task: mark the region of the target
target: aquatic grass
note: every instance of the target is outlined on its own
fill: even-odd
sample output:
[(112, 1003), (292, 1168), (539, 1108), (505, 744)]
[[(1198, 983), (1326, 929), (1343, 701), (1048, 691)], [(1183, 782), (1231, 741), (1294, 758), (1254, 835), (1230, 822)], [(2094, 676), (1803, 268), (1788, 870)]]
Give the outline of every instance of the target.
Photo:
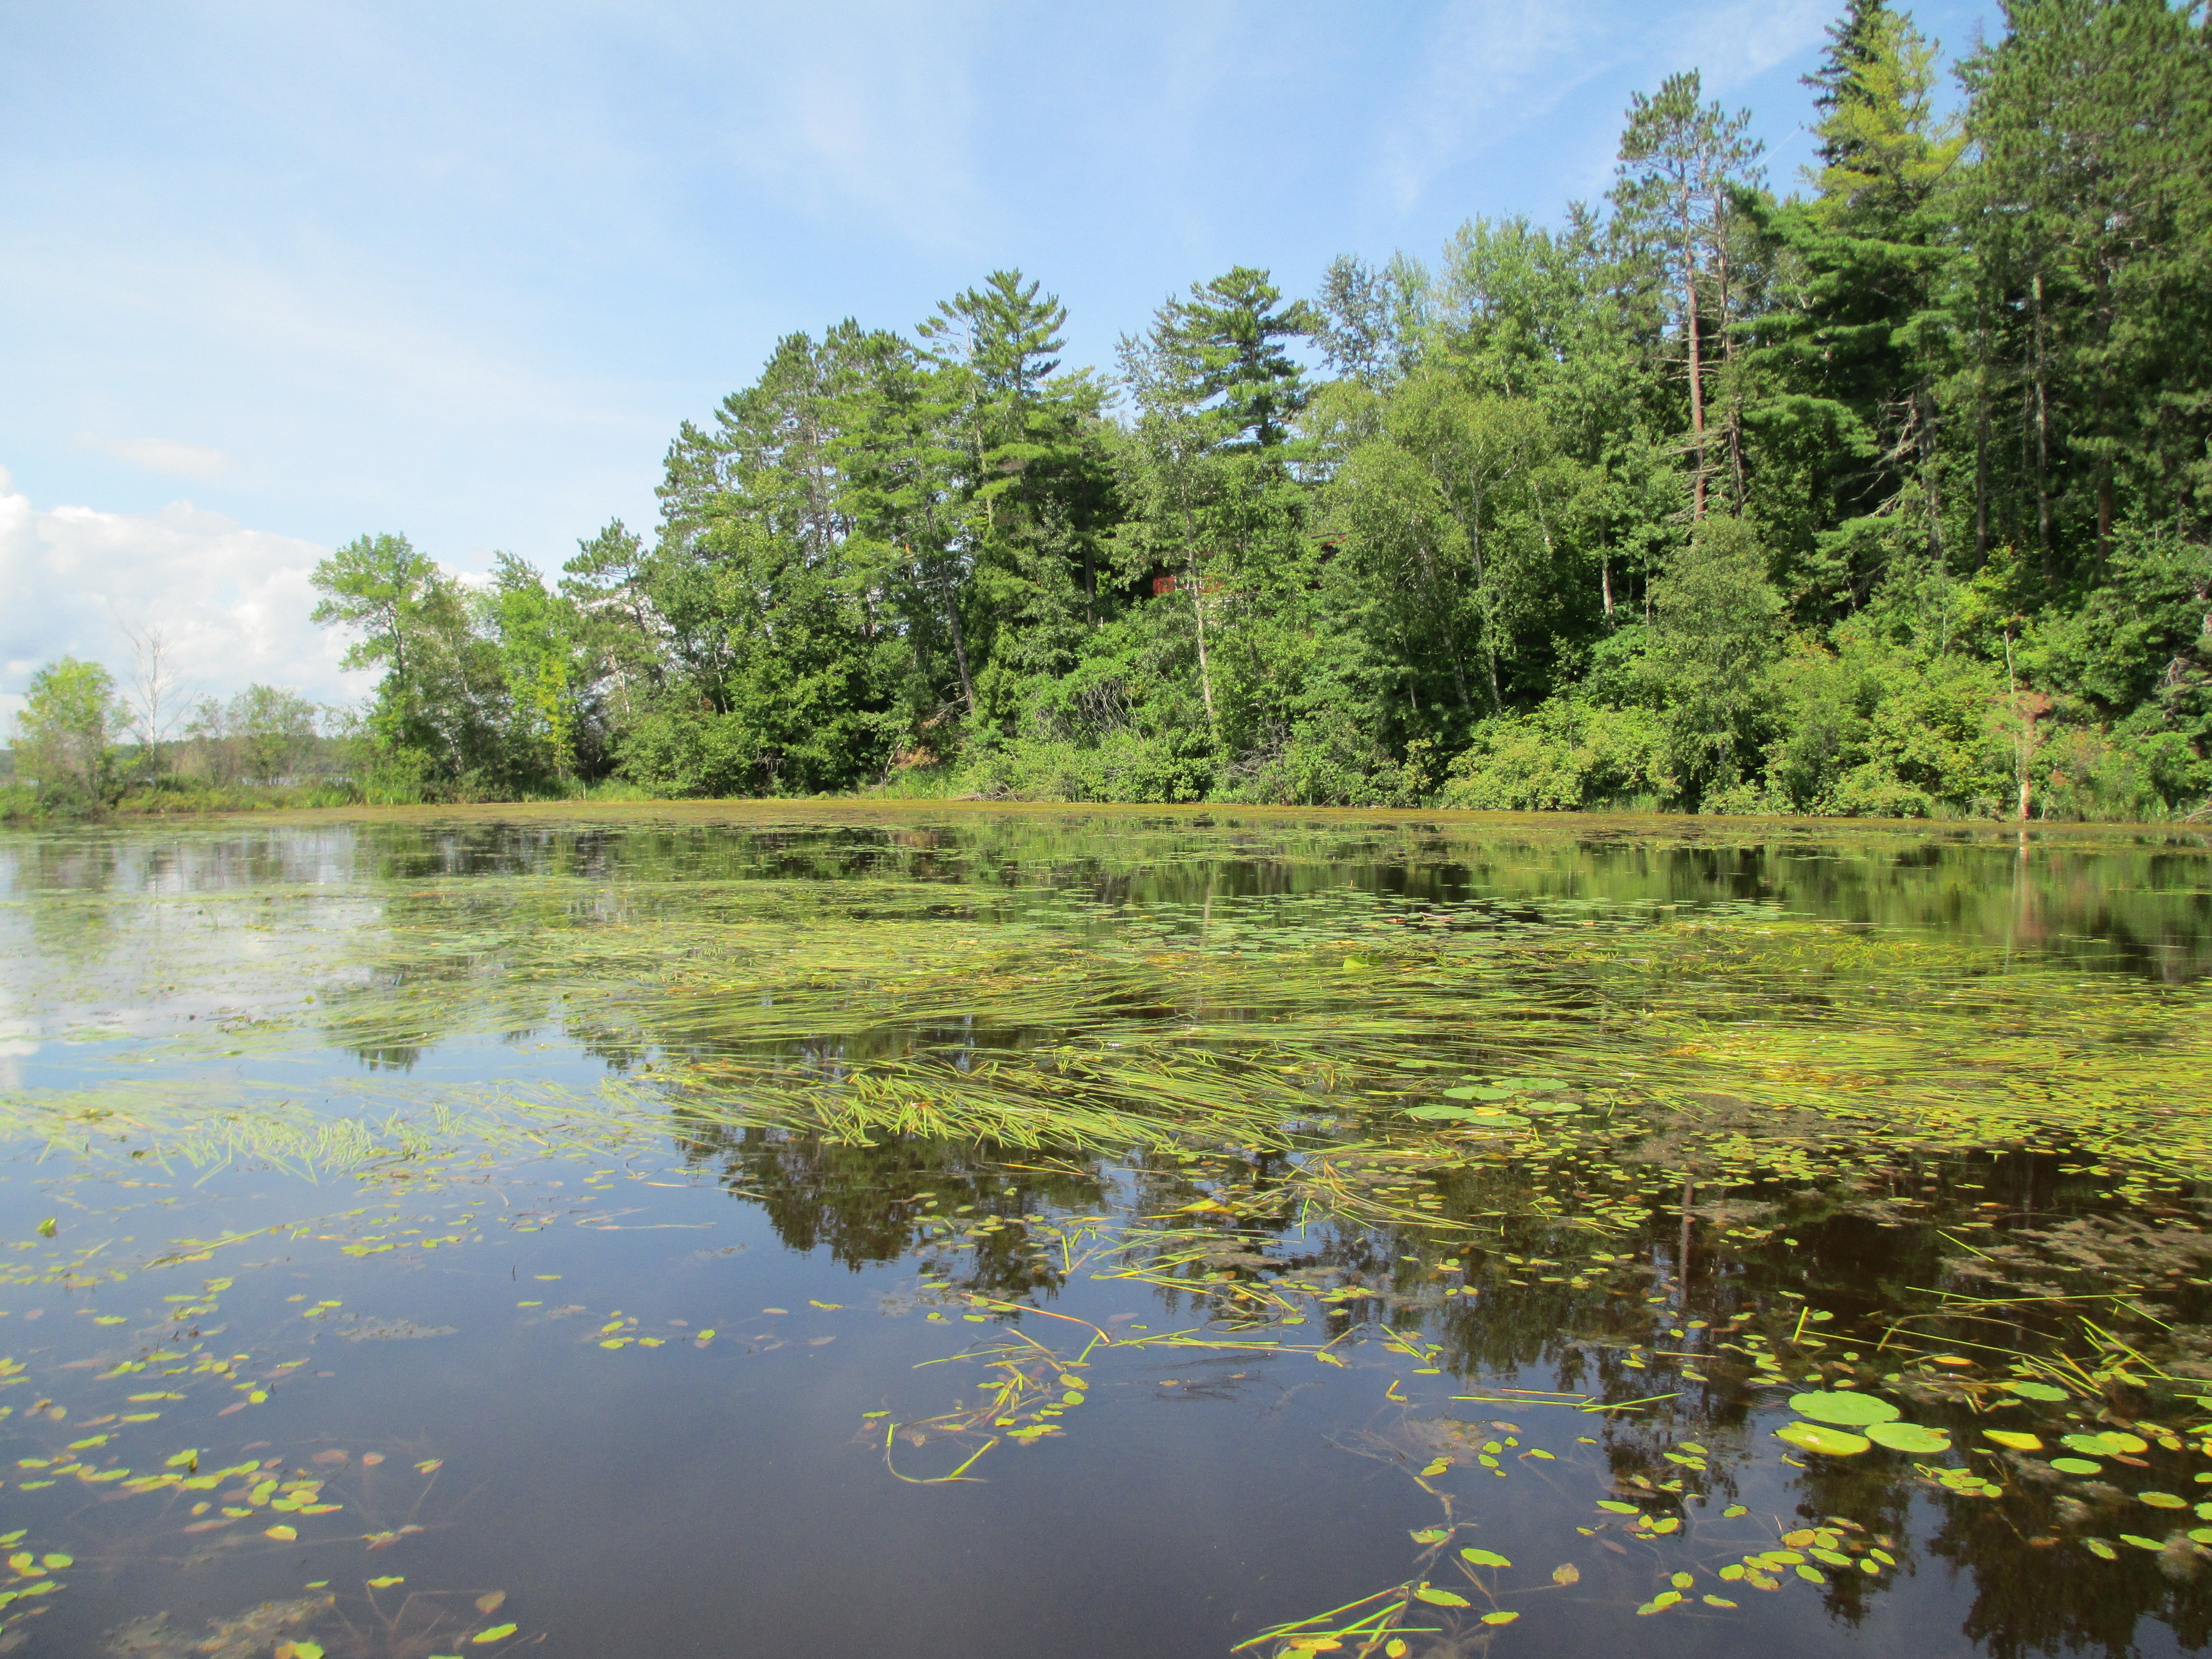
[[(106, 1082), (0, 1091), (0, 1132), (43, 1157), (53, 1186), (155, 1169), (222, 1187), (243, 1170), (289, 1175), (282, 1221), (247, 1218), (129, 1257), (76, 1238), (24, 1245), (13, 1280), (86, 1285), (153, 1265), (247, 1261), (258, 1238), (305, 1258), (422, 1252), (475, 1234), (481, 1205), (520, 1234), (551, 1223), (554, 1206), (523, 1194), (551, 1158), (665, 1159), (769, 1212), (793, 1248), (924, 1264), (913, 1302), (956, 1340), (921, 1377), (985, 1378), (982, 1395), (904, 1402), (861, 1436), (902, 1482), (969, 1485), (1080, 1431), (1102, 1368), (1161, 1389), (1233, 1389), (1248, 1358), (1380, 1385), (1386, 1412), (1344, 1447), (1388, 1463), (1443, 1508), (1402, 1581), (1330, 1613), (1271, 1627), (1246, 1644), (1291, 1653), (1481, 1640), (1506, 1599), (1565, 1582), (1460, 1556), (1498, 1483), (1538, 1471), (1603, 1492), (1586, 1529), (1654, 1563), (1638, 1614), (1729, 1606), (1728, 1583), (1818, 1580), (1840, 1604), (1889, 1569), (1844, 1528), (1802, 1546), (1705, 1531), (1699, 1507), (1741, 1473), (1776, 1474), (1775, 1413), (1800, 1395), (1879, 1392), (1910, 1444), (1807, 1447), (1786, 1480), (1824, 1517), (1912, 1499), (1988, 1510), (2053, 1547), (2101, 1558), (2008, 1433), (2053, 1444), (2100, 1421), (2191, 1423), (2209, 1382), (2198, 1315), (2209, 1006), (2200, 982), (2087, 971), (2059, 952), (1795, 913), (1783, 903), (1575, 890), (1595, 865), (1516, 845), (1482, 879), (1525, 879), (1521, 895), (1413, 890), (1443, 843), (1419, 829), (1312, 830), (1301, 855), (1240, 891), (1218, 870), (1238, 831), (1126, 822), (1106, 854), (1061, 866), (1062, 831), (1041, 820), (982, 847), (919, 830), (890, 848), (755, 847), (742, 878), (701, 867), (679, 814), (651, 879), (560, 864), (484, 872), (459, 831), (428, 863), (329, 891), (294, 881), (211, 905), (172, 890), (66, 902), (51, 914), (52, 980), (27, 994), (42, 1036), (98, 1035)], [(1108, 1328), (1048, 1304), (1061, 1286), (1092, 1279), (1146, 1291), (1160, 1331)], [(419, 1060), (466, 1041), (518, 1082), (459, 1084)], [(617, 1316), (599, 1345), (655, 1365), (696, 1345), (638, 1334)], [(604, 1082), (564, 1090), (532, 1075), (544, 1051), (605, 1061)], [(2151, 1435), (2148, 1492), (2181, 1485), (2180, 1453)], [(1404, 891), (1351, 885), (1342, 872), (1396, 859)], [(440, 1192), (446, 1231), (381, 1209)], [(1275, 858), (1285, 838), (1266, 830), (1232, 850)], [(2016, 1170), (2035, 1204), (1988, 1192)]]

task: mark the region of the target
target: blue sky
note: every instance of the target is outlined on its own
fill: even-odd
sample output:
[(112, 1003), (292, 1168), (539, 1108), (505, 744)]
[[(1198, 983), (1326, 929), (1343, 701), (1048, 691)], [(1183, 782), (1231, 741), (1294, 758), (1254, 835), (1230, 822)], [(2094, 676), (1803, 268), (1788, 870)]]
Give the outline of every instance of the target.
[[(939, 299), (1007, 264), (1040, 278), (1070, 306), (1070, 361), (1103, 362), (1168, 291), (1243, 262), (1304, 293), (1336, 252), (1432, 253), (1471, 215), (1555, 216), (1566, 200), (1603, 193), (1629, 94), (1695, 66), (1712, 95), (1753, 110), (1778, 185), (1807, 160), (1805, 73), (1841, 0), (1402, 3), (841, 4), (184, 4), (150, 0), (0, 1), (0, 713), (38, 663), (68, 651), (124, 665), (120, 622), (164, 623), (195, 689), (222, 693), (258, 678), (331, 699), (357, 690), (307, 622), (306, 571), (324, 550), (365, 531), (399, 531), (454, 568), (479, 571), (503, 547), (550, 568), (611, 514), (649, 525), (659, 458), (675, 427), (752, 376), (777, 335), (843, 318), (908, 328)], [(1994, 3), (1949, 0), (1914, 9), (1954, 56), (1996, 21)]]

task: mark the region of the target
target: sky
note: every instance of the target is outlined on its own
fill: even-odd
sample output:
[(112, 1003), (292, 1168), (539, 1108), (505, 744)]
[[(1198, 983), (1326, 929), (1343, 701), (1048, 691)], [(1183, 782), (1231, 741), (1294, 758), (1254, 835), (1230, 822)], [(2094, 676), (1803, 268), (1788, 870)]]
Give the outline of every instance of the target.
[[(909, 330), (941, 300), (1010, 265), (1041, 280), (1070, 307), (1067, 362), (1101, 365), (1166, 295), (1238, 264), (1267, 267), (1289, 294), (1310, 293), (1334, 254), (1432, 256), (1469, 216), (1525, 214), (1544, 222), (1606, 191), (1629, 97), (1686, 68), (1729, 107), (1749, 107), (1777, 186), (1791, 186), (1810, 155), (1804, 87), (1841, 0), (1395, 0), (1361, 6), (1291, 0), (1133, 0), (1085, 7), (940, 0), (813, 4), (480, 3), (198, 4), (153, 0), (0, 0), (0, 734), (37, 666), (68, 653), (128, 672), (131, 630), (163, 629), (186, 691), (223, 696), (256, 680), (343, 702), (369, 689), (337, 666), (344, 641), (309, 624), (314, 562), (357, 534), (396, 531), (456, 571), (479, 573), (504, 549), (552, 571), (610, 517), (650, 527), (661, 458), (677, 428), (752, 378), (777, 337), (842, 319)], [(1928, 0), (1914, 15), (1956, 57), (1998, 25), (1995, 0)]]

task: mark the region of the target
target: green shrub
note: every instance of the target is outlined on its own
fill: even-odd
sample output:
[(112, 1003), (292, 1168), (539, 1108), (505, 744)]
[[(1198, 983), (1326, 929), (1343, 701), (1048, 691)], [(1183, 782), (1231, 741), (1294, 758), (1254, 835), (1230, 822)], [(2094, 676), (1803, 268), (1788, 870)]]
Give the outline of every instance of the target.
[(1670, 735), (1663, 719), (1649, 709), (1607, 708), (1557, 697), (1528, 713), (1500, 714), (1478, 725), (1469, 746), (1453, 760), (1438, 799), (1443, 805), (1475, 810), (1510, 811), (1586, 811), (1602, 807), (1676, 801), (1681, 790), (1668, 763)]

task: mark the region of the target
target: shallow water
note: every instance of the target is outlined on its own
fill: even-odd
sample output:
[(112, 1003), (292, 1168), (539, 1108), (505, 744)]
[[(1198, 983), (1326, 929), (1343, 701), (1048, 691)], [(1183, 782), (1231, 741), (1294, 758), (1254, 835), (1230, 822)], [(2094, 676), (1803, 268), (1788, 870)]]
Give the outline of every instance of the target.
[(934, 1654), (2161, 1654), (2203, 1647), (2212, 1619), (2212, 1332), (2207, 1332), (2212, 872), (2203, 836), (1841, 832), (1823, 826), (797, 806), (380, 815), (0, 838), (0, 1356), (1, 1647), (52, 1655)]

